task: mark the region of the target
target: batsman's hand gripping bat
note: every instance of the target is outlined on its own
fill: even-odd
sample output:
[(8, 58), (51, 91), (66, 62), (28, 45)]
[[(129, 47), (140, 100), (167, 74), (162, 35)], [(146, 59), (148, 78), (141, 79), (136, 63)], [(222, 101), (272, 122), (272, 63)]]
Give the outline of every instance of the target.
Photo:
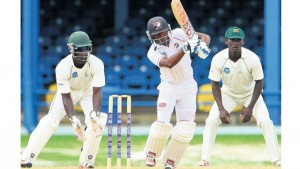
[(187, 14), (186, 13), (185, 9), (184, 9), (180, 0), (172, 0), (171, 3), (171, 7), (174, 15), (178, 23), (185, 33), (189, 38), (190, 39), (198, 38), (198, 36), (195, 31), (189, 19)]
[[(185, 33), (188, 37), (190, 39), (198, 39), (198, 36), (193, 27), (184, 8), (183, 8), (182, 4), (180, 0), (172, 0), (171, 3), (171, 7), (174, 15), (177, 21), (181, 28)], [(200, 43), (200, 44), (195, 46), (195, 48), (200, 48), (194, 50), (200, 58), (204, 59), (209, 56), (209, 55), (211, 51), (206, 44), (207, 43), (201, 42)]]

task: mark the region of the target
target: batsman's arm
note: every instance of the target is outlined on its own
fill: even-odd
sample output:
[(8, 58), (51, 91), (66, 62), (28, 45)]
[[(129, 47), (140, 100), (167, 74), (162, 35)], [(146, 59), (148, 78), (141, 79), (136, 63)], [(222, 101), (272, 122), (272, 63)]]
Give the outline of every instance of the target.
[(198, 39), (201, 39), (201, 41), (205, 42), (207, 46), (209, 46), (211, 39), (211, 37), (207, 34), (202, 33), (200, 32), (196, 32), (198, 36)]
[(165, 56), (161, 59), (159, 63), (159, 67), (164, 67), (171, 68), (177, 64), (182, 58), (185, 54), (181, 49), (180, 51), (179, 51), (170, 57), (165, 57)]

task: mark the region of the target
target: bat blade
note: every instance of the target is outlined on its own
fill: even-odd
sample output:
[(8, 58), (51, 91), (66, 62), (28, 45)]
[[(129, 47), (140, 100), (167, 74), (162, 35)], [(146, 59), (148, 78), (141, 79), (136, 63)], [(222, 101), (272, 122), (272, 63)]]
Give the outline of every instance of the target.
[(189, 38), (190, 39), (194, 37), (195, 33), (195, 31), (183, 6), (180, 0), (172, 0), (171, 3), (171, 7), (174, 15), (178, 23), (185, 33)]

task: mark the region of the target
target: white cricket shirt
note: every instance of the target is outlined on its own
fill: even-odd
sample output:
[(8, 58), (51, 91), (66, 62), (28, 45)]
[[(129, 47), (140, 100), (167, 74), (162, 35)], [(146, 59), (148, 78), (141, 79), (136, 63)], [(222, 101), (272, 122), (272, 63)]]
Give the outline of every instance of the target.
[(264, 78), (263, 70), (261, 64), (259, 57), (254, 53), (246, 48), (242, 47), (242, 54), (240, 59), (236, 62), (232, 62), (229, 58), (228, 48), (223, 50), (218, 53), (213, 57), (209, 74), (209, 79), (218, 82), (222, 80), (223, 84), (222, 87), (222, 91), (230, 95), (241, 95), (246, 96), (252, 94), (255, 84), (255, 80), (260, 80)]
[[(185, 34), (180, 28), (175, 28), (177, 29), (172, 30), (172, 37), (170, 38), (170, 42), (169, 47), (164, 46), (162, 45), (158, 45), (154, 43), (151, 46), (147, 54), (148, 57), (150, 61), (154, 64), (159, 67), (159, 63), (160, 61), (164, 56), (169, 57), (181, 50), (184, 42), (188, 40), (188, 38)], [(191, 64), (191, 59), (189, 54), (185, 54), (182, 58), (176, 65), (171, 68), (164, 67), (160, 67), (160, 77), (162, 81), (165, 81), (170, 83), (177, 84), (187, 82), (191, 82), (189, 81), (193, 79), (193, 70)]]
[(92, 87), (103, 87), (105, 84), (104, 65), (102, 61), (98, 58), (95, 56), (91, 54), (90, 55), (86, 63), (83, 68), (80, 69), (75, 67), (73, 62), (72, 55), (73, 54), (70, 54), (59, 62), (55, 70), (56, 76), (56, 80), (58, 91), (62, 93), (68, 93), (72, 91), (84, 91)]

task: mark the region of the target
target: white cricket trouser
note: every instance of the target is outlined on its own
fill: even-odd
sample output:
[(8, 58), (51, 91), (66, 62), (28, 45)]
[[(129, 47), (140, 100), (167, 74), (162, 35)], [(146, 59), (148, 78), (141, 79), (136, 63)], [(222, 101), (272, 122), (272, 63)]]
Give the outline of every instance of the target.
[[(272, 120), (270, 120), (269, 113), (262, 96), (260, 96), (257, 101), (253, 109), (253, 115), (257, 122), (257, 126), (261, 128), (265, 139), (266, 145), (270, 155), (271, 162), (273, 162), (280, 159), (279, 152), (277, 137), (273, 124)], [(209, 161), (211, 160), (211, 155), (216, 136), (218, 126), (222, 123), (219, 116), (220, 114), (216, 101), (212, 107), (206, 120), (205, 128), (203, 134), (203, 139), (201, 157), (202, 160)], [(246, 107), (251, 101), (252, 95), (249, 96), (244, 99), (240, 100), (237, 99), (222, 93), (222, 100), (224, 107), (229, 113), (238, 105), (242, 105)]]
[[(21, 155), (21, 160), (23, 160), (28, 159), (32, 161), (35, 160), (38, 155), (42, 149), (48, 141), (57, 128), (61, 120), (65, 117), (66, 113), (64, 108), (61, 94), (57, 92), (52, 102), (47, 115), (42, 118), (39, 123), (35, 130), (31, 134), (29, 139), (28, 144), (24, 150)], [(89, 90), (85, 92), (80, 91), (74, 92), (71, 93), (71, 95), (74, 105), (78, 103), (79, 103), (84, 113), (85, 117), (89, 117), (90, 113), (93, 109), (92, 96), (92, 90)], [(90, 121), (90, 118), (85, 118), (85, 122), (87, 125)], [(97, 152), (98, 148), (94, 151)]]
[(176, 121), (194, 121), (195, 117), (196, 109), (196, 104), (197, 84), (193, 78), (191, 81), (186, 82), (182, 84), (171, 84), (167, 82), (161, 82), (159, 86), (156, 88), (159, 90), (159, 94), (157, 102), (157, 121), (163, 122), (165, 123), (169, 123), (171, 119), (171, 116), (175, 106), (176, 116)]

